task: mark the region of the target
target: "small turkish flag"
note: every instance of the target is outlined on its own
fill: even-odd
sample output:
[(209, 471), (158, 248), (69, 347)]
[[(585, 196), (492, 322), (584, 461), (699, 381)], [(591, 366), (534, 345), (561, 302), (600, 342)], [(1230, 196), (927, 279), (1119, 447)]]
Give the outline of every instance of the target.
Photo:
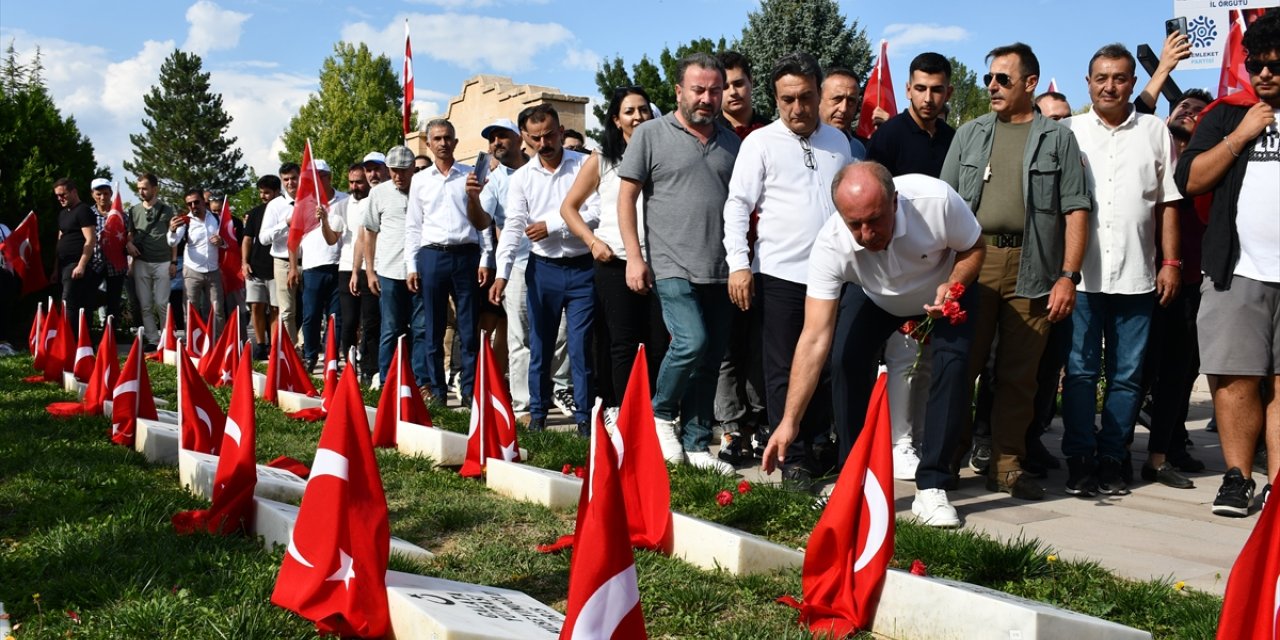
[(42, 258), (38, 230), (38, 221), (35, 213), (31, 211), (6, 239), (0, 243), (0, 253), (12, 268), (16, 276), (22, 280), (22, 295), (43, 289), (49, 284)]
[(303, 371), (303, 364), (294, 347), (283, 330), (283, 323), (277, 323), (275, 336), (272, 341), (272, 347), (268, 361), (267, 379), (263, 396), (264, 400), (274, 404), (278, 402), (277, 394), (278, 390), (285, 390), (313, 397), (318, 395), (311, 380), (308, 372)]
[(226, 418), (213, 487), (212, 505), (209, 509), (182, 512), (172, 516), (172, 524), (181, 535), (200, 530), (225, 535), (241, 529), (249, 530), (254, 511), (254, 494), (257, 478), (255, 442), (256, 426), (252, 378), (252, 358), (242, 358), (234, 377), (237, 384), (233, 386), (231, 402)]
[(869, 138), (875, 130), (874, 113), (878, 107), (892, 116), (897, 114), (896, 101), (887, 55), (887, 40), (882, 40), (880, 44), (880, 54), (868, 79), (862, 98), (860, 113), (855, 135), (864, 139)]
[[(52, 350), (52, 341), (56, 340), (60, 330), (61, 301), (55, 302), (50, 298), (47, 308), (48, 312), (37, 319), (40, 325), (36, 341), (37, 345), (33, 353), (33, 366), (40, 374), (24, 378), (24, 381), (34, 383), (43, 382), (48, 380), (45, 374), (49, 364), (50, 354)], [(57, 369), (61, 369), (60, 363)]]
[(142, 355), (141, 338), (136, 335), (133, 344), (112, 392), (112, 422), (111, 439), (113, 443), (128, 447), (134, 447), (137, 418), (157, 419), (157, 413), (148, 372)]
[(102, 247), (102, 255), (114, 270), (123, 272), (128, 267), (126, 248), (128, 234), (118, 182), (113, 190), (114, 197), (103, 228), (103, 232), (100, 239)]
[(1221, 55), (1221, 66), (1217, 97), (1222, 98), (1242, 91), (1256, 98), (1256, 93), (1251, 83), (1249, 74), (1244, 65), (1247, 57), (1243, 44), (1243, 34), (1247, 30), (1246, 15), (1238, 10), (1231, 10), (1229, 14), (1230, 24), (1225, 45)]
[(370, 432), (354, 368), (348, 367), (341, 377), (333, 405), (322, 432), (292, 537), (278, 575), (271, 601), (314, 622), (319, 633), (372, 638), (385, 636), (389, 629), (389, 614), (385, 581), (390, 542), (387, 506), (370, 437)]
[(324, 383), (321, 406), (305, 408), (295, 412), (287, 413), (287, 417), (314, 422), (324, 419), (327, 414), (333, 396), (336, 392), (339, 379), (337, 349), (335, 333), (335, 317), (330, 313), (327, 322)]
[(403, 133), (407, 137), (411, 129), (412, 104), (414, 99), (414, 81), (412, 56), (408, 18), (405, 22), (405, 55), (402, 74), (404, 89), (402, 116), (403, 122)]
[(147, 360), (158, 361), (163, 361), (163, 357), (165, 353), (176, 353), (177, 349), (177, 342), (173, 314), (173, 305), (166, 305), (165, 324), (162, 337), (162, 343), (155, 353), (147, 356)]
[(219, 270), (221, 274), (225, 295), (243, 290), (245, 286), (245, 281), (242, 268), (243, 262), (239, 236), (236, 232), (231, 204), (228, 198), (224, 196), (223, 205), (219, 212), (220, 222), (219, 235), (224, 241), (220, 249)]
[(302, 239), (306, 234), (321, 225), (316, 216), (319, 206), (325, 202), (321, 200), (318, 180), (309, 140), (307, 139), (303, 153), (299, 181), (289, 225), (287, 244), (290, 251), (297, 252)]
[(1280, 638), (1280, 555), (1277, 551), (1277, 543), (1280, 539), (1280, 500), (1272, 495), (1259, 515), (1252, 532), (1231, 569), (1227, 584), (1216, 637), (1220, 640), (1231, 640), (1247, 638), (1273, 640)]
[(104, 328), (82, 402), (57, 402), (47, 405), (46, 409), (50, 414), (61, 417), (67, 417), (75, 415), (102, 415), (104, 403), (116, 383), (120, 368), (116, 342), (114, 337), (112, 316), (108, 316)]
[(77, 345), (74, 355), (72, 370), (75, 379), (81, 381), (87, 381), (94, 368), (94, 353), (85, 309), (81, 308), (79, 315)]
[(241, 343), (240, 338), (239, 307), (233, 310), (227, 324), (217, 341), (199, 360), (198, 368), (200, 375), (205, 382), (216, 387), (222, 387), (230, 382), (237, 365)]
[(189, 300), (186, 307), (186, 334), (187, 348), (184, 353), (189, 357), (200, 358), (212, 347), (213, 338), (209, 325)]
[(895, 516), (893, 506), (891, 425), (887, 395), (887, 373), (881, 373), (871, 395), (866, 422), (842, 471), (825, 510), (809, 538), (802, 571), (803, 604), (787, 595), (778, 600), (800, 610), (800, 622), (816, 635), (842, 638), (869, 627), (873, 619), (894, 547)]
[(566, 618), (559, 637), (563, 639), (586, 638), (614, 638), (637, 639), (646, 638), (634, 557), (632, 550), (627, 516), (628, 506), (624, 499), (618, 470), (621, 439), (611, 440), (605, 429), (599, 403), (593, 412), (593, 431), (585, 500), (579, 502), (579, 514), (574, 536), (574, 551), (571, 558)]
[(202, 453), (217, 455), (222, 439), (226, 417), (204, 381), (199, 375), (195, 365), (189, 358), (181, 357), (178, 361), (178, 388), (180, 436), (179, 441), (181, 448)]
[(63, 305), (50, 323), (50, 329), (47, 335), (48, 345), (48, 354), (45, 360), (44, 377), (46, 381), (62, 382), (62, 373), (71, 370), (75, 350), (69, 320), (66, 316), (66, 309)]
[(486, 333), (482, 332), (478, 368), (474, 390), (467, 451), (460, 473), (463, 477), (478, 477), (484, 474), (488, 458), (498, 458), (508, 461), (520, 461), (515, 418), (510, 399), (504, 387), (501, 373), (498, 369)]
[(28, 343), (29, 351), (33, 356), (37, 355), (41, 329), (44, 319), (44, 303), (40, 302), (37, 306), (37, 311), (30, 330), (28, 338)]
[(375, 423), (373, 429), (373, 443), (375, 447), (395, 448), (397, 444), (396, 438), (399, 423), (403, 422), (428, 427), (433, 426), (432, 417), (425, 403), (415, 387), (413, 374), (408, 357), (407, 337), (402, 335), (398, 338), (396, 351), (388, 373), (387, 380), (382, 381), (382, 389), (375, 417)]

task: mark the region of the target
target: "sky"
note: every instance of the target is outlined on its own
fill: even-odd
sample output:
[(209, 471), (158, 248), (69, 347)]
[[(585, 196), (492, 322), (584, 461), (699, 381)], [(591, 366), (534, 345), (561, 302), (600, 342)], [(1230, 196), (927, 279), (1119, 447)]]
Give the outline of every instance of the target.
[[(63, 116), (72, 115), (93, 144), (98, 162), (111, 168), (117, 180), (123, 176), (122, 161), (132, 156), (128, 135), (142, 131), (143, 97), (157, 81), (161, 63), (176, 47), (199, 54), (233, 121), (228, 134), (237, 137), (246, 162), (261, 174), (276, 172), (281, 136), (290, 119), (317, 88), (320, 67), (338, 41), (364, 42), (376, 53), (386, 54), (398, 75), (402, 64), (404, 23), (408, 19), (412, 35), (417, 112), (423, 119), (440, 113), (469, 77), (481, 73), (511, 76), (518, 82), (545, 85), (598, 101), (593, 76), (598, 63), (620, 55), (628, 64), (699, 37), (736, 39), (759, 0), (653, 0), (630, 3), (572, 0), (389, 0), (362, 4), (336, 0), (179, 0), (160, 2), (52, 0), (45, 2), (4, 2), (0, 9), (0, 42), (14, 46), (23, 62), (40, 48), (48, 87)], [(1084, 77), (1089, 56), (1104, 43), (1121, 42), (1132, 50), (1146, 42), (1159, 54), (1164, 35), (1164, 21), (1175, 12), (1172, 0), (1027, 0), (1011, 3), (916, 0), (909, 4), (840, 0), (841, 13), (864, 30), (875, 51), (881, 39), (888, 39), (890, 68), (901, 107), (910, 59), (924, 50), (954, 56), (980, 75), (986, 70), (985, 52), (1018, 39), (1032, 46), (1041, 62), (1041, 91), (1052, 77), (1076, 108), (1089, 102)], [(1172, 77), (1182, 88), (1201, 87), (1216, 91), (1217, 71), (1179, 70)], [(1140, 70), (1139, 89), (1147, 78)]]

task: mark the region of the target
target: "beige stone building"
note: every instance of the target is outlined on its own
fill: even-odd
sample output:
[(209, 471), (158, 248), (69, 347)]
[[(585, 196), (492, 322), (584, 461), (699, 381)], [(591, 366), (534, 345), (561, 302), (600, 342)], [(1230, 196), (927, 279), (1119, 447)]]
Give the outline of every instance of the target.
[[(419, 113), (421, 126), (435, 118), (445, 118), (454, 124), (459, 140), (455, 155), (458, 161), (471, 163), (480, 151), (487, 151), (488, 144), (480, 135), (481, 130), (498, 118), (508, 118), (515, 122), (520, 112), (528, 107), (549, 102), (557, 110), (562, 125), (567, 129), (585, 130), (586, 97), (567, 95), (554, 88), (527, 84), (517, 84), (507, 77), (481, 74), (466, 80), (459, 95), (451, 99), (444, 114), (427, 116)], [(430, 156), (424, 132), (410, 132), (406, 145), (417, 154)]]

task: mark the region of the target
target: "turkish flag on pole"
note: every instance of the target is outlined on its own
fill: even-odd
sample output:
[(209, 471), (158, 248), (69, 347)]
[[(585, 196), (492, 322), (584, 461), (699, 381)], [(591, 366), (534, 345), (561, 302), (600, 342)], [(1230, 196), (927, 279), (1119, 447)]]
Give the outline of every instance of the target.
[(1056, 78), (1051, 78), (1048, 85), (1047, 92), (1054, 93), (1059, 92), (1056, 84)]
[(72, 371), (76, 380), (87, 381), (94, 368), (94, 354), (85, 309), (81, 308), (79, 316), (77, 345), (72, 366)]
[(299, 181), (289, 226), (287, 245), (291, 252), (297, 251), (303, 236), (320, 225), (316, 215), (318, 206), (323, 203), (319, 190), (319, 182), (312, 155), (309, 138), (304, 148)]
[(176, 353), (177, 349), (177, 342), (173, 314), (173, 305), (166, 305), (165, 322), (162, 338), (162, 343), (157, 351), (146, 358), (155, 361), (163, 361), (163, 357), (165, 353)]
[(263, 396), (264, 400), (274, 404), (278, 402), (277, 393), (279, 389), (314, 397), (318, 395), (308, 373), (303, 370), (303, 364), (294, 347), (282, 330), (283, 323), (277, 323), (275, 336), (272, 341), (272, 348), (268, 360), (267, 380)]
[(865, 424), (842, 471), (823, 514), (809, 537), (802, 573), (803, 604), (787, 595), (778, 600), (800, 610), (800, 622), (814, 634), (842, 638), (870, 627), (894, 548), (894, 530), (891, 426), (887, 393), (887, 373), (881, 372), (872, 393)]
[(219, 269), (222, 278), (225, 294), (236, 292), (244, 289), (245, 283), (242, 266), (242, 255), (239, 236), (236, 232), (230, 203), (228, 197), (224, 195), (223, 205), (219, 213), (220, 221), (219, 235), (225, 242), (220, 250)]
[(605, 429), (599, 402), (593, 411), (593, 432), (589, 465), (587, 499), (579, 502), (579, 514), (574, 536), (574, 552), (571, 559), (566, 617), (559, 636), (562, 640), (582, 638), (614, 638), (637, 639), (646, 638), (634, 557), (631, 546), (627, 512), (629, 507), (624, 498), (618, 471), (621, 443), (621, 439), (611, 440)]
[(1246, 55), (1242, 42), (1244, 32), (1247, 28), (1244, 16), (1240, 10), (1230, 10), (1231, 21), (1226, 45), (1222, 55), (1222, 62), (1218, 87), (1217, 98), (1222, 98), (1241, 91), (1257, 96), (1250, 82), (1249, 75), (1244, 66)]
[(880, 44), (880, 54), (868, 79), (863, 95), (858, 124), (854, 134), (865, 139), (870, 137), (875, 130), (874, 115), (876, 108), (881, 108), (891, 116), (897, 114), (896, 100), (887, 57), (887, 40), (882, 40)]
[(128, 267), (126, 249), (128, 232), (123, 209), (118, 183), (116, 183), (113, 190), (114, 194), (113, 200), (104, 225), (101, 239), (103, 257), (112, 268), (118, 271), (123, 271)]
[(92, 371), (89, 376), (82, 402), (55, 402), (46, 406), (47, 412), (54, 416), (63, 417), (78, 415), (91, 415), (95, 416), (103, 414), (103, 404), (116, 384), (119, 373), (119, 362), (116, 343), (112, 327), (113, 319), (108, 315), (105, 324), (103, 334), (100, 340)]
[(1277, 551), (1277, 542), (1280, 538), (1280, 500), (1270, 499), (1262, 510), (1250, 536), (1241, 551), (1229, 575), (1216, 637), (1220, 640), (1230, 640), (1246, 638), (1273, 640), (1280, 638), (1280, 555)]
[(370, 438), (370, 432), (354, 367), (348, 367), (341, 377), (333, 406), (323, 429), (292, 537), (278, 575), (271, 601), (314, 622), (319, 633), (372, 638), (385, 636), (390, 628), (385, 578), (390, 542), (387, 506)]
[(62, 382), (62, 373), (71, 369), (75, 349), (70, 328), (69, 320), (65, 314), (65, 304), (50, 323), (50, 329), (47, 335), (48, 345), (48, 354), (45, 360), (44, 377), (46, 381)]
[(487, 334), (482, 331), (478, 368), (474, 390), (467, 451), (460, 473), (463, 477), (480, 477), (484, 472), (489, 458), (498, 458), (508, 461), (520, 461), (515, 427), (516, 423), (510, 399), (504, 387), (501, 373), (497, 368)]
[(44, 320), (44, 302), (38, 302), (37, 311), (29, 332), (28, 341), (29, 352), (35, 357), (38, 357), (38, 347), (40, 343), (41, 326)]
[(320, 407), (312, 407), (285, 414), (290, 418), (315, 422), (325, 418), (333, 396), (336, 392), (339, 380), (337, 350), (335, 331), (335, 317), (330, 313), (327, 322), (324, 383), (322, 394), (322, 402)]
[(128, 447), (134, 447), (137, 418), (157, 419), (157, 415), (153, 394), (146, 366), (142, 356), (141, 338), (136, 336), (112, 393), (112, 422), (111, 439), (113, 443)]
[(254, 494), (257, 479), (255, 441), (256, 425), (252, 379), (252, 358), (242, 358), (234, 377), (237, 384), (233, 386), (232, 396), (221, 440), (220, 452), (213, 487), (212, 505), (209, 509), (182, 512), (174, 515), (171, 520), (179, 534), (188, 534), (200, 530), (225, 535), (241, 529), (248, 530), (254, 514)]
[(38, 221), (36, 215), (32, 210), (4, 241), (0, 243), (0, 252), (22, 282), (22, 295), (43, 289), (49, 284), (42, 259), (38, 230)]
[(186, 306), (186, 333), (187, 347), (183, 352), (189, 357), (200, 358), (212, 348), (212, 337), (209, 326), (189, 300)]
[(403, 133), (407, 137), (411, 130), (412, 105), (414, 98), (414, 82), (412, 56), (408, 18), (405, 22), (405, 55), (402, 75), (404, 87), (403, 116)]
[(180, 427), (179, 442), (181, 448), (202, 453), (217, 455), (222, 440), (226, 417), (204, 381), (199, 375), (195, 364), (188, 358), (179, 358), (177, 387), (179, 423)]
[(397, 347), (386, 379), (382, 383), (382, 390), (377, 408), (373, 430), (373, 443), (375, 447), (393, 448), (397, 446), (396, 439), (399, 423), (403, 422), (428, 427), (433, 426), (432, 417), (425, 403), (412, 382), (414, 377), (406, 352), (406, 336), (401, 335), (397, 341)]
[[(48, 312), (40, 319), (41, 324), (33, 360), (33, 365), (39, 374), (25, 378), (23, 381), (37, 383), (49, 380), (46, 374), (49, 370), (50, 365), (49, 361), (53, 350), (53, 341), (56, 341), (60, 331), (62, 305), (60, 300), (57, 304), (51, 299), (48, 304)], [(60, 372), (61, 363), (55, 365)]]
[(235, 370), (241, 344), (240, 335), (239, 309), (237, 306), (232, 312), (226, 326), (215, 344), (199, 359), (198, 370), (201, 377), (205, 382), (216, 387), (220, 387), (230, 382)]

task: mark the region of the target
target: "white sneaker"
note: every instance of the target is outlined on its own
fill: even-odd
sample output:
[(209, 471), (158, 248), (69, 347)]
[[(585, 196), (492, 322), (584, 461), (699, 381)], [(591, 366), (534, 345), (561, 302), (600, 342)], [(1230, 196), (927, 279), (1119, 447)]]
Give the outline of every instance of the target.
[(686, 455), (690, 466), (699, 469), (709, 469), (724, 475), (735, 475), (735, 470), (733, 466), (712, 456), (709, 451), (704, 451), (700, 452), (687, 452)]
[(908, 481), (914, 481), (920, 460), (909, 440), (901, 440), (893, 448), (893, 459), (894, 479)]
[(603, 419), (606, 430), (607, 433), (611, 436), (617, 431), (617, 418), (619, 411), (619, 407), (605, 407), (603, 410)]
[(654, 417), (655, 429), (663, 456), (666, 462), (673, 464), (682, 464), (685, 459), (684, 449), (677, 435), (678, 423), (673, 420), (666, 420)]
[(912, 512), (920, 523), (929, 526), (943, 528), (954, 528), (960, 526), (960, 520), (955, 508), (949, 503), (945, 489), (922, 489), (917, 491), (912, 506)]

